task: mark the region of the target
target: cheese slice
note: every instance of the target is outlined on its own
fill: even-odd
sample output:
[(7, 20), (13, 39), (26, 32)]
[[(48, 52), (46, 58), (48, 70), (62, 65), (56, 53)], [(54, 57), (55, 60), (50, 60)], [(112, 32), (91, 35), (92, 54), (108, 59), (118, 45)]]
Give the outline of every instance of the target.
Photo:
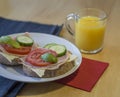
[(12, 62), (13, 59), (18, 58), (20, 57), (18, 57), (13, 55), (0, 52), (0, 54), (6, 58), (9, 62)]
[(69, 62), (73, 61), (77, 59), (77, 56), (75, 55), (70, 55), (69, 59), (66, 61)]
[[(45, 75), (45, 71), (48, 70), (52, 71), (57, 69), (62, 65), (63, 65), (68, 62), (72, 62), (72, 61), (76, 60), (77, 56), (70, 54), (72, 53), (67, 52), (67, 54), (66, 55), (59, 58), (57, 63), (53, 64), (43, 67), (35, 66), (27, 62), (24, 61), (26, 60), (21, 60), (23, 61), (23, 65), (24, 65), (27, 70), (28, 68), (28, 72), (30, 70), (35, 73), (40, 77), (43, 77)], [(25, 72), (26, 72), (26, 71), (25, 70)], [(29, 72), (28, 73), (29, 75)]]
[(34, 72), (40, 77), (44, 76), (45, 70), (37, 68), (32, 68), (30, 69)]

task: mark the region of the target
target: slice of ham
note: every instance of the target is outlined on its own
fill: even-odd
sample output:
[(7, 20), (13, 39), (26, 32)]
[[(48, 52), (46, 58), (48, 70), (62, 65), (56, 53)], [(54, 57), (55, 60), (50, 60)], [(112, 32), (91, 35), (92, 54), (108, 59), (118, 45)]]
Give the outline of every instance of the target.
[(45, 70), (53, 70), (58, 68), (63, 64), (69, 59), (69, 54), (67, 53), (63, 56), (58, 58), (58, 62), (53, 64), (47, 65), (49, 66), (41, 66), (43, 67), (39, 66), (35, 66), (25, 61), (25, 57), (23, 60), (22, 58), (23, 65), (25, 65), (29, 67), (30, 68), (38, 69)]
[[(7, 52), (3, 47), (4, 46), (0, 45), (0, 63), (7, 65), (17, 65), (21, 64), (20, 61), (21, 63), (21, 58), (25, 57), (26, 55), (15, 54)], [(31, 50), (33, 50), (39, 48), (39, 45), (35, 43), (34, 43)], [(28, 32), (24, 34), (23, 35), (30, 37), (31, 37), (29, 33)], [(12, 37), (14, 39), (17, 37)], [(7, 57), (6, 58), (6, 56), (7, 56)]]
[(48, 65), (50, 66), (41, 67), (37, 66), (33, 66), (33, 65), (29, 63), (24, 61), (24, 59), (22, 60), (23, 64), (23, 70), (26, 75), (34, 77), (39, 77), (46, 78), (58, 76), (63, 74), (67, 72), (73, 68), (74, 66), (74, 62), (77, 57), (71, 58), (71, 56), (74, 56), (69, 52), (67, 52), (66, 55), (63, 56), (58, 58), (58, 62), (54, 64)]

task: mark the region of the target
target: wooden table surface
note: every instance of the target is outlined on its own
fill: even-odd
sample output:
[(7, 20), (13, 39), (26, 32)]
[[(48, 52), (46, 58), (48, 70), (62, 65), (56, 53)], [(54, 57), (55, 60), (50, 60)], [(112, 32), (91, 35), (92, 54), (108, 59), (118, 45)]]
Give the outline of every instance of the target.
[[(107, 13), (111, 13), (109, 16), (105, 38), (104, 49), (99, 53), (90, 55), (88, 54), (82, 54), (82, 56), (88, 58), (102, 61), (107, 62), (109, 62), (109, 66), (97, 83), (91, 92), (88, 92), (71, 87), (52, 82), (44, 83), (32, 83), (25, 85), (25, 87), (21, 90), (17, 96), (18, 97), (60, 97), (58, 96), (65, 97), (119, 97), (120, 95), (120, 0), (109, 0), (0, 0), (0, 16), (12, 19), (21, 20), (25, 20), (33, 21), (41, 23), (54, 24), (63, 24), (65, 20), (65, 18), (69, 13), (78, 11), (80, 8), (89, 7), (98, 7), (107, 11)], [(67, 39), (73, 43), (73, 39), (66, 30), (64, 26), (63, 29), (61, 33), (61, 36)]]

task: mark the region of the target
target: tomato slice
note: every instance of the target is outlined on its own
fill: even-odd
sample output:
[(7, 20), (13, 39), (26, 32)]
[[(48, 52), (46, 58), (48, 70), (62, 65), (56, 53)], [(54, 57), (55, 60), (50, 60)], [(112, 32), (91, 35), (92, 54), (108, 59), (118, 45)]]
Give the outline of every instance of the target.
[(30, 52), (26, 58), (26, 62), (28, 62), (33, 65), (38, 66), (46, 66), (51, 64), (53, 63), (47, 62), (46, 62), (40, 58), (42, 54), (46, 53), (50, 53), (54, 55), (55, 56), (57, 56), (57, 53), (54, 51), (42, 48), (38, 48), (40, 49), (36, 49)]
[(13, 46), (7, 45), (3, 45), (3, 48), (8, 52), (14, 54), (18, 54), (23, 55), (28, 54), (31, 50), (32, 47), (27, 47), (15, 48), (11, 47)]

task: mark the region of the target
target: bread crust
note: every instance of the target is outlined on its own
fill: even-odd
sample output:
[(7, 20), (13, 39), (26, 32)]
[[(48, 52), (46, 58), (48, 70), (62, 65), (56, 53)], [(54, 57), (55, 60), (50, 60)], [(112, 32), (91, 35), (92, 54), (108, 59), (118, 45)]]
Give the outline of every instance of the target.
[(0, 63), (6, 65), (12, 66), (16, 65), (20, 65), (21, 63), (21, 61), (19, 57), (13, 58), (15, 59), (11, 59), (11, 61), (9, 60), (4, 56), (0, 53)]
[[(74, 61), (70, 62), (65, 63), (58, 68), (53, 70), (48, 70), (46, 69), (43, 76), (41, 77), (44, 78), (49, 78), (59, 76), (64, 74), (71, 70), (75, 65), (74, 66)], [(28, 76), (35, 77), (39, 77), (35, 72), (31, 70), (32, 69), (27, 66), (27, 65), (23, 65), (23, 69), (24, 73)], [(40, 68), (40, 67), (39, 66), (39, 68)]]

